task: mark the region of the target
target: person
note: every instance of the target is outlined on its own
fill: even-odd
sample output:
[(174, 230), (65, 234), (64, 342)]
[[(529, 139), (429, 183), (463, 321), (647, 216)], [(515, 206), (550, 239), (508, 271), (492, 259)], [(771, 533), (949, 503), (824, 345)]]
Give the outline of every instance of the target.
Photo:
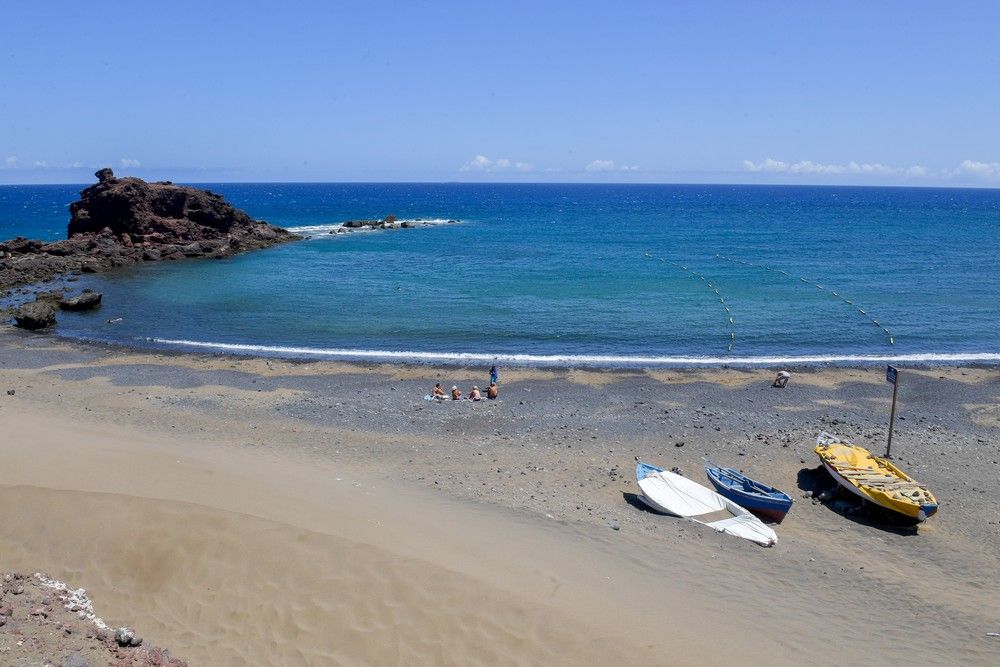
[(440, 382), (435, 384), (432, 393), (432, 397), (436, 400), (446, 400), (446, 395), (442, 387)]
[(460, 391), (456, 385), (451, 388), (451, 396), (452, 400), (461, 400), (462, 396)]
[(482, 400), (481, 393), (477, 385), (473, 387), (469, 394), (468, 399), (474, 401), (478, 401)]
[(493, 400), (497, 399), (498, 395), (498, 388), (496, 382), (491, 382), (487, 390), (487, 397), (489, 400)]
[(790, 378), (790, 373), (786, 371), (782, 370), (777, 375), (773, 383), (772, 382), (772, 387), (777, 388), (785, 388)]
[(499, 379), (498, 371), (496, 366), (497, 365), (493, 364), (490, 370), (490, 378), (491, 384), (497, 384)]

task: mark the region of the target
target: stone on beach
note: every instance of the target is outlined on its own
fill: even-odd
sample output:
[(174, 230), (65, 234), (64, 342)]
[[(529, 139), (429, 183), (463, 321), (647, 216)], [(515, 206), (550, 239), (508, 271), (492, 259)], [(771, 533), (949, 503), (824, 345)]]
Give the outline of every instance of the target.
[(52, 303), (45, 301), (35, 301), (23, 305), (17, 308), (14, 313), (15, 325), (21, 328), (34, 331), (44, 329), (50, 327), (55, 324), (55, 316), (56, 308)]

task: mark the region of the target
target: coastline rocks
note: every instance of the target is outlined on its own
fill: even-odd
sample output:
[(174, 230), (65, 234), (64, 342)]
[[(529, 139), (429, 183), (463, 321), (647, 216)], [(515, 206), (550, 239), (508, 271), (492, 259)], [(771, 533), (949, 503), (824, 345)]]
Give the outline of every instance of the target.
[[(348, 229), (356, 229), (368, 227), (374, 229), (393, 229), (397, 227), (396, 223), (397, 219), (397, 215), (391, 214), (380, 220), (349, 220), (342, 223), (342, 227)], [(407, 223), (403, 223), (402, 226), (407, 226)]]
[(56, 308), (50, 301), (35, 301), (23, 305), (16, 309), (14, 313), (15, 323), (17, 327), (32, 331), (44, 329), (54, 325)]
[(212, 192), (165, 182), (149, 183), (134, 177), (116, 178), (111, 169), (102, 169), (95, 173), (99, 182), (83, 190), (79, 200), (71, 204), (67, 239), (50, 243), (18, 237), (0, 244), (0, 291), (16, 286), (46, 281), (69, 272), (97, 273), (142, 262), (200, 257), (223, 258), (234, 253), (264, 248), (302, 238), (286, 230), (252, 218)]
[(84, 311), (93, 309), (101, 305), (102, 294), (85, 289), (83, 293), (75, 297), (61, 299), (58, 304), (59, 308), (63, 310), (74, 311)]

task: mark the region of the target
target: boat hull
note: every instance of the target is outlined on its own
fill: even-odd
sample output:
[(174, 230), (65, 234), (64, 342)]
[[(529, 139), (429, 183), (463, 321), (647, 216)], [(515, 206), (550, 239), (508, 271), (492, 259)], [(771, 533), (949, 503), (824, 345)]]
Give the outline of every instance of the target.
[(711, 468), (707, 468), (706, 473), (709, 480), (719, 494), (741, 506), (760, 518), (780, 524), (791, 508), (793, 503), (792, 499), (783, 493), (784, 498), (779, 498), (744, 492), (723, 482), (713, 473)]
[(817, 440), (816, 451), (824, 467), (834, 480), (853, 494), (867, 501), (916, 521), (924, 521), (938, 511), (938, 501), (927, 487), (917, 482), (890, 461), (876, 456), (862, 447), (844, 442), (827, 433), (821, 433)]

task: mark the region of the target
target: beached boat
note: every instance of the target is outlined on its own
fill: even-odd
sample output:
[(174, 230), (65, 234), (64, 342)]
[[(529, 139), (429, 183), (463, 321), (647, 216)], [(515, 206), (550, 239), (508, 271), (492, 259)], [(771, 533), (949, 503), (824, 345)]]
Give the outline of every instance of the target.
[(743, 507), (706, 487), (682, 476), (637, 460), (636, 475), (643, 502), (656, 511), (685, 518), (722, 532), (749, 540), (761, 545), (770, 547), (778, 541), (776, 533)]
[(917, 482), (886, 459), (875, 456), (862, 447), (840, 441), (837, 437), (826, 433), (820, 433), (815, 450), (829, 474), (842, 486), (861, 498), (919, 521), (923, 521), (938, 511), (937, 499), (924, 485)]
[(710, 462), (706, 462), (706, 473), (709, 480), (721, 495), (735, 502), (759, 517), (780, 523), (792, 506), (793, 500), (788, 494), (752, 479), (734, 468), (725, 468)]

